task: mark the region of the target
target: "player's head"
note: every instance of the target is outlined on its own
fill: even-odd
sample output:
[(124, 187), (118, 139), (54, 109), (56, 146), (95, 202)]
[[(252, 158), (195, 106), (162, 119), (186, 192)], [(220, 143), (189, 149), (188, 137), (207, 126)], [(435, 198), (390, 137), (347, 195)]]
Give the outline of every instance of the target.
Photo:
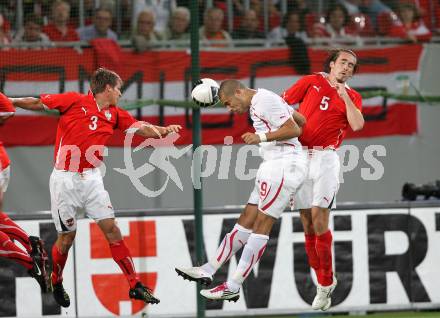
[(0, 116), (0, 126), (2, 126), (8, 118), (12, 117), (10, 116)]
[(110, 105), (116, 105), (121, 95), (122, 80), (118, 74), (110, 70), (103, 68), (98, 68), (92, 76), (90, 83), (90, 88), (94, 96), (98, 94), (103, 94), (108, 100)]
[(326, 60), (324, 64), (324, 71), (330, 74), (330, 76), (335, 78), (338, 82), (343, 83), (353, 76), (356, 72), (358, 67), (356, 54), (352, 50), (346, 49), (335, 49), (330, 51), (329, 55)]
[(252, 97), (248, 93), (247, 88), (244, 84), (237, 80), (231, 79), (222, 82), (218, 92), (220, 100), (227, 109), (231, 112), (240, 114), (248, 111)]

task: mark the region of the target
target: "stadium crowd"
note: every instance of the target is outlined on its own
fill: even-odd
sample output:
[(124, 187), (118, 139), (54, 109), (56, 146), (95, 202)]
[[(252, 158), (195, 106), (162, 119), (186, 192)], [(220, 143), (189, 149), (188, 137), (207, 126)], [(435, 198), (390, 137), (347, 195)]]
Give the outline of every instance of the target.
[[(227, 15), (228, 9), (227, 1), (215, 0), (210, 2), (214, 5), (208, 9), (207, 1), (199, 0), (200, 22), (200, 39), (205, 46), (232, 46), (232, 39), (266, 39), (270, 41), (281, 41), (310, 44), (316, 39), (343, 40), (352, 40), (378, 36), (396, 38), (413, 43), (430, 41), (433, 35), (440, 35), (440, 0), (343, 0), (321, 1), (318, 11), (316, 1), (298, 0), (268, 0), (266, 26), (263, 1), (257, 0), (245, 0), (232, 0), (234, 16), (229, 20)], [(49, 43), (56, 42), (89, 41), (98, 38), (108, 38), (116, 41), (131, 39), (136, 50), (141, 51), (147, 50), (161, 41), (174, 40), (189, 40), (189, 27), (190, 21), (189, 0), (120, 0), (117, 9), (115, 0), (84, 0), (83, 15), (80, 20), (79, 1), (69, 0), (39, 0), (35, 1), (23, 0), (23, 20), (21, 24), (17, 22), (17, 0), (0, 0), (0, 40), (3, 45), (12, 43), (33, 42)], [(282, 9), (282, 3), (287, 4), (287, 8)]]

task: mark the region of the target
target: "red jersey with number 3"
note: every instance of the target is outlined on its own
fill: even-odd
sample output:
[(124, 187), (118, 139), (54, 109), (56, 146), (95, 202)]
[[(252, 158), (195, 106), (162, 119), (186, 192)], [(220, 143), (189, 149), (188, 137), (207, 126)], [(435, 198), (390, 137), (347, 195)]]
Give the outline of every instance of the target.
[[(347, 118), (346, 107), (345, 103), (339, 96), (336, 87), (332, 86), (328, 80), (326, 73), (319, 73), (311, 75), (305, 76), (284, 92), (282, 96), (287, 103), (291, 105), (299, 103), (299, 112), (306, 117), (307, 122), (299, 139), (302, 145), (309, 148), (318, 147), (335, 149), (339, 147), (346, 133), (349, 124)], [(360, 110), (362, 109), (362, 99), (360, 94), (346, 85), (347, 92), (356, 107)]]
[(117, 128), (126, 131), (136, 121), (131, 114), (126, 111), (115, 106), (100, 110), (92, 94), (85, 95), (74, 92), (70, 92), (62, 94), (44, 94), (40, 96), (42, 103), (49, 109), (57, 109), (60, 113), (60, 119), (58, 125), (56, 139), (54, 159), (56, 169), (81, 172), (85, 169), (97, 167), (102, 163), (103, 153), (105, 144)]

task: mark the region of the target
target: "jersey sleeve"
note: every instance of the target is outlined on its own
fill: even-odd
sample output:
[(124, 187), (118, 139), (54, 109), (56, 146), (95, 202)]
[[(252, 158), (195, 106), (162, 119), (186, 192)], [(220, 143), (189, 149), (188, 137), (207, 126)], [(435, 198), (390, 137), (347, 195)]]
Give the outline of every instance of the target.
[(357, 93), (355, 97), (353, 102), (356, 107), (361, 111), (362, 111), (362, 98), (361, 94)]
[(301, 102), (305, 96), (309, 87), (310, 86), (312, 81), (313, 75), (308, 75), (310, 76), (305, 76), (298, 80), (298, 81), (285, 91), (283, 92), (282, 97), (289, 105), (293, 105)]
[(74, 92), (67, 92), (69, 93), (57, 94), (44, 94), (40, 95), (40, 99), (44, 106), (48, 109), (54, 109), (59, 110), (61, 114), (62, 113), (66, 112), (74, 103), (80, 99), (81, 95), (81, 94)]
[(355, 92), (353, 102), (357, 109), (358, 107), (359, 111), (362, 111), (362, 96), (357, 92)]
[[(135, 125), (131, 127), (133, 124), (138, 122), (129, 112), (125, 110), (118, 107), (117, 108), (118, 117), (117, 119), (116, 128), (117, 128), (125, 132), (128, 132), (133, 133), (139, 129), (141, 125)], [(131, 129), (129, 131), (129, 128), (133, 128)]]
[(269, 123), (271, 127), (278, 128), (284, 124), (292, 115), (294, 111), (290, 106), (277, 96), (268, 96), (258, 102), (257, 108), (264, 119)]

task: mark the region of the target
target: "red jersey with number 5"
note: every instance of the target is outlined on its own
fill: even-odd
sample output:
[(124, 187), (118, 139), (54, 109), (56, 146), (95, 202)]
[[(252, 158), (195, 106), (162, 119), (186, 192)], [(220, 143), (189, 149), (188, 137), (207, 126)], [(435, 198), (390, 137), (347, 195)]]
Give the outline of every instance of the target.
[[(345, 103), (339, 96), (335, 87), (331, 85), (327, 78), (327, 73), (316, 73), (316, 74), (305, 76), (284, 92), (282, 96), (287, 103), (291, 105), (299, 103), (299, 112), (306, 117), (307, 122), (299, 139), (302, 145), (309, 148), (318, 147), (335, 149), (339, 147), (346, 133), (349, 124), (347, 118), (346, 107)], [(360, 110), (362, 109), (362, 99), (360, 94), (346, 85), (347, 92), (356, 107)]]
[(102, 163), (103, 153), (105, 144), (117, 128), (126, 131), (136, 120), (126, 111), (115, 106), (100, 110), (92, 94), (85, 95), (74, 92), (69, 92), (62, 94), (44, 94), (40, 96), (42, 103), (49, 109), (57, 109), (60, 113), (60, 118), (58, 125), (56, 138), (54, 160), (56, 169), (81, 172), (85, 169), (97, 167)]

